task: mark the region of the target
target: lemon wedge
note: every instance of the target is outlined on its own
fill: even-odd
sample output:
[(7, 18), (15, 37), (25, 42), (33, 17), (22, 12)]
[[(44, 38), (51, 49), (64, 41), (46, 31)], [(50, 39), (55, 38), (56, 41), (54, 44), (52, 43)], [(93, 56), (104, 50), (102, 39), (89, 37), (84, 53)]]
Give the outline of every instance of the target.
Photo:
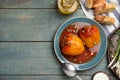
[(65, 14), (70, 14), (76, 11), (79, 5), (79, 4), (77, 0), (58, 0), (58, 5), (59, 11)]

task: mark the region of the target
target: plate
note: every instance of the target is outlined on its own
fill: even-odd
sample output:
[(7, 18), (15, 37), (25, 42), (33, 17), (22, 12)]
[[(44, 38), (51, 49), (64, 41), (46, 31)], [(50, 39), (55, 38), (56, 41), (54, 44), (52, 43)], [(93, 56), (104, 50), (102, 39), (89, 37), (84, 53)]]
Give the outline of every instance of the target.
[(54, 50), (57, 57), (61, 63), (68, 62), (70, 62), (66, 59), (65, 59), (61, 52), (59, 45), (59, 42), (62, 31), (69, 25), (76, 22), (83, 22), (89, 24), (96, 24), (94, 25), (98, 26), (99, 30), (101, 35), (100, 34), (101, 38), (100, 48), (98, 52), (94, 58), (88, 62), (87, 63), (79, 64), (72, 63), (76, 68), (78, 70), (84, 70), (89, 69), (95, 66), (101, 61), (103, 57), (106, 52), (107, 46), (107, 39), (104, 31), (101, 25), (95, 21), (88, 18), (82, 17), (75, 17), (73, 18), (72, 18), (66, 21), (61, 25), (60, 26), (56, 32), (54, 39)]
[[(119, 30), (120, 30), (120, 28), (119, 28), (115, 30), (108, 36), (108, 47), (107, 52), (108, 56), (107, 54), (108, 58), (108, 65), (112, 60), (114, 55), (116, 50), (117, 50), (118, 41), (116, 40), (120, 37), (116, 34), (114, 33)], [(111, 71), (120, 79), (120, 77), (118, 73), (116, 71), (115, 67), (113, 68), (110, 67)], [(117, 62), (115, 61), (113, 64), (115, 64)], [(120, 73), (120, 70), (119, 71)]]

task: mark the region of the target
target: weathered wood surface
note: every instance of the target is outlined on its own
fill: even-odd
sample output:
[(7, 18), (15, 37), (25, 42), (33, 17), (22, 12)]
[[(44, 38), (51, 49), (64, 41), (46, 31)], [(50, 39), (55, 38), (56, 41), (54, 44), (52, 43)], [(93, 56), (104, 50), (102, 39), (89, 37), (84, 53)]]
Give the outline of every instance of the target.
[(0, 7), (3, 8), (29, 8), (27, 9), (32, 8), (57, 8), (56, 4), (57, 6), (57, 0), (0, 0)]
[[(61, 78), (59, 79), (63, 80), (64, 76), (63, 78), (64, 73), (61, 71), (61, 67), (60, 63), (54, 54), (54, 51), (52, 47), (53, 47), (53, 43), (51, 42), (0, 42), (0, 74), (0, 78), (2, 77), (6, 78), (7, 77), (15, 78), (15, 79), (20, 77), (21, 78), (28, 78), (25, 76), (31, 76), (29, 77), (34, 78), (39, 77), (40, 80), (44, 77), (44, 79), (48, 79), (43, 76), (48, 76), (52, 78), (56, 77), (57, 78)], [(103, 60), (95, 67), (89, 70), (83, 71), (77, 73), (83, 77), (83, 79), (87, 80), (86, 77), (86, 75), (88, 79), (90, 77), (97, 71), (106, 71), (109, 75), (113, 76), (107, 68), (107, 64), (106, 55)]]
[(71, 15), (63, 15), (59, 13), (57, 9), (0, 9), (0, 41), (53, 41), (53, 38), (55, 33), (57, 29), (60, 25), (61, 24), (66, 20), (72, 17), (81, 16), (83, 16), (83, 13), (81, 9), (78, 10), (78, 11)]
[[(55, 55), (53, 48), (53, 43), (54, 35), (58, 27), (66, 20), (73, 17), (80, 16), (84, 16), (84, 15), (81, 9), (78, 9), (74, 14), (70, 15), (65, 15), (61, 14), (58, 12), (56, 4), (57, 4), (57, 0), (24, 0), (27, 2), (23, 2), (23, 0), (17, 1), (19, 0), (0, 0), (0, 80), (77, 80), (74, 78), (67, 78), (61, 70), (61, 65), (56, 56)], [(110, 76), (111, 80), (117, 80), (109, 70), (107, 67), (107, 59), (106, 54), (103, 59), (98, 65), (93, 68), (89, 70), (83, 71), (79, 71), (78, 73), (83, 79), (84, 80), (91, 80), (92, 75), (96, 72), (99, 71), (103, 71), (107, 72)], [(14, 2), (9, 2), (12, 1)]]
[[(1, 65), (0, 68), (0, 74), (61, 74), (58, 72), (62, 72), (60, 70), (60, 64), (58, 60), (54, 54), (53, 45), (51, 42), (26, 42), (28, 43), (24, 42), (1, 42), (0, 45), (0, 55), (3, 55), (1, 56), (0, 57), (0, 62), (1, 60), (0, 65)], [(81, 74), (86, 74), (90, 75), (90, 74), (95, 72), (99, 70), (106, 71), (108, 72), (108, 70), (105, 63), (106, 63), (106, 59), (104, 58), (100, 64), (94, 68), (93, 69), (82, 72)], [(91, 73), (88, 72), (91, 71)]]
[[(38, 75), (33, 76), (31, 75), (25, 75), (23, 76), (1, 76), (0, 80), (1, 79), (2, 80), (78, 80), (75, 78), (69, 78), (63, 75), (58, 75), (60, 76), (56, 75), (42, 75), (44, 76)], [(91, 80), (91, 76), (88, 76), (84, 75), (86, 76), (81, 76), (81, 78), (83, 78), (85, 80)], [(109, 78), (112, 80), (119, 80), (112, 77)]]

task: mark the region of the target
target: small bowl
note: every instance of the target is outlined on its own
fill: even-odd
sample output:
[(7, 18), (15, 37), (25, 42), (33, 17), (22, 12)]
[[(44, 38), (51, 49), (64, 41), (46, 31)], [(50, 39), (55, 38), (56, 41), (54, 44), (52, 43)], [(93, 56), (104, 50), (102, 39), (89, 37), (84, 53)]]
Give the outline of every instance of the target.
[(102, 71), (100, 71), (96, 72), (92, 77), (92, 80), (110, 80), (110, 78), (107, 73)]

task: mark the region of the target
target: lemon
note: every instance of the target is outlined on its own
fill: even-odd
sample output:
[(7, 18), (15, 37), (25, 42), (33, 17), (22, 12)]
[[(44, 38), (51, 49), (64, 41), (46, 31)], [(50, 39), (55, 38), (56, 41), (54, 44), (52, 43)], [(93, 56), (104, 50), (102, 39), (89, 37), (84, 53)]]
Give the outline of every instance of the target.
[(76, 11), (79, 5), (79, 4), (77, 0), (58, 0), (58, 5), (59, 11), (65, 14), (70, 14)]

